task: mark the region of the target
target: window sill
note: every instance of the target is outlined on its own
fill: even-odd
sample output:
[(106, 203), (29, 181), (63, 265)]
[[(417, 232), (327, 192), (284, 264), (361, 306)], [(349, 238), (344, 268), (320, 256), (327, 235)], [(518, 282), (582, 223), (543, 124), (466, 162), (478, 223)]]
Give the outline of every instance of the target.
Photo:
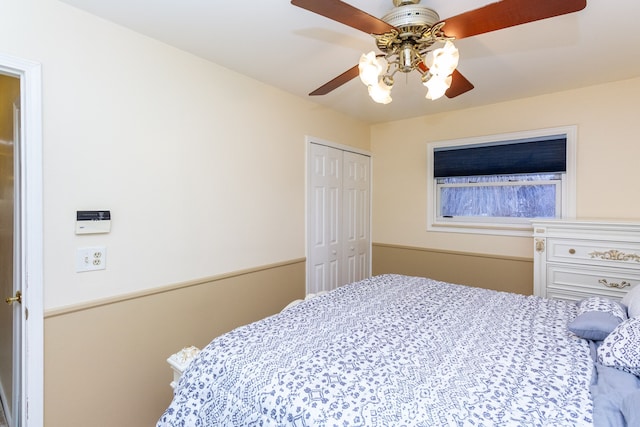
[(450, 222), (434, 222), (427, 225), (427, 231), (440, 232), (479, 234), (511, 236), (527, 237), (531, 237), (533, 230), (530, 223), (505, 224), (493, 223), (476, 223), (466, 222), (462, 223)]

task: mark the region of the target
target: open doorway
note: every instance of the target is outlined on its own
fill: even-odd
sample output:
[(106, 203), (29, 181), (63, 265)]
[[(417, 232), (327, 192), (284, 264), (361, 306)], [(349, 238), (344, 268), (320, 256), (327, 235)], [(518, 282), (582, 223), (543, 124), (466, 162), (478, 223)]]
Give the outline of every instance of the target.
[(40, 64), (0, 53), (0, 248), (2, 253), (0, 257), (0, 327), (0, 396), (6, 408), (6, 418), (10, 427), (42, 426), (43, 422), (43, 231), (42, 176), (41, 75)]
[(19, 157), (17, 152), (20, 128), (19, 120), (20, 102), (20, 77), (0, 73), (0, 294), (9, 304), (0, 308), (0, 400), (2, 404), (3, 416), (7, 425), (12, 426), (19, 424), (19, 418), (14, 415), (14, 408), (19, 407), (20, 365), (20, 323), (19, 308), (11, 305), (19, 303), (16, 296), (21, 294), (14, 270), (16, 242), (16, 224), (14, 214), (17, 201), (15, 187), (16, 164)]

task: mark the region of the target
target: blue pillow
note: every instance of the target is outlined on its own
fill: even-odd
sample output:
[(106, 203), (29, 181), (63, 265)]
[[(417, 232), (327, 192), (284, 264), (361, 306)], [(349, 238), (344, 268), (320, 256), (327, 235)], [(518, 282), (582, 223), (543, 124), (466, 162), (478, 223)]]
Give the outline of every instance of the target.
[(623, 307), (618, 302), (602, 297), (595, 296), (584, 299), (578, 304), (578, 315), (568, 325), (569, 330), (575, 334), (583, 338), (596, 341), (604, 340), (622, 321), (627, 319), (627, 314)]

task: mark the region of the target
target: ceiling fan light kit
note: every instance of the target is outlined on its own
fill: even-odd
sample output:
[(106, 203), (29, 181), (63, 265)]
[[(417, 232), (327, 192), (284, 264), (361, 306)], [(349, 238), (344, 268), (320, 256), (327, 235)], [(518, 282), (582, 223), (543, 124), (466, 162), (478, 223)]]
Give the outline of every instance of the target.
[[(425, 55), (418, 52), (411, 46), (405, 46), (399, 52), (394, 51), (383, 57), (377, 57), (373, 51), (362, 55), (359, 62), (359, 75), (362, 82), (368, 87), (371, 98), (376, 102), (386, 104), (391, 102), (390, 92), (393, 86), (395, 73), (399, 71), (407, 73), (417, 69), (422, 75), (421, 80), (428, 91), (425, 98), (432, 100), (442, 97), (450, 86), (452, 81), (451, 75), (457, 66), (459, 53), (451, 41), (446, 41), (445, 47), (430, 51)], [(425, 64), (425, 72), (420, 67), (420, 63)]]
[[(452, 40), (481, 34), (526, 23), (579, 11), (586, 7), (586, 0), (503, 0), (442, 20), (434, 10), (419, 4), (421, 0), (393, 0), (394, 8), (379, 19), (340, 0), (291, 0), (292, 4), (372, 35), (376, 40), (376, 46), (382, 53), (370, 52), (361, 56), (358, 64), (310, 93), (310, 95), (323, 95), (328, 93), (359, 75), (361, 80), (368, 88), (368, 93), (375, 102), (386, 104), (391, 102), (391, 91), (394, 81), (394, 76), (397, 72), (408, 73), (416, 71), (421, 75), (421, 80), (427, 91), (426, 98), (432, 100), (445, 96), (452, 98), (473, 89), (473, 85), (457, 69), (459, 53)], [(442, 43), (443, 47), (434, 49), (435, 43)]]
[[(373, 51), (361, 56), (359, 63), (359, 73), (361, 80), (368, 88), (369, 94), (375, 102), (386, 104), (392, 101), (390, 93), (394, 83), (394, 77), (397, 72), (408, 73), (417, 70), (421, 75), (421, 80), (428, 91), (425, 98), (434, 100), (443, 96), (453, 80), (450, 77), (458, 63), (458, 51), (450, 40), (443, 33), (439, 15), (431, 9), (418, 5), (420, 0), (394, 0), (395, 7), (381, 19), (393, 27), (389, 32), (374, 35), (378, 49), (384, 53), (378, 57)], [(431, 50), (436, 41), (445, 43), (445, 47)]]

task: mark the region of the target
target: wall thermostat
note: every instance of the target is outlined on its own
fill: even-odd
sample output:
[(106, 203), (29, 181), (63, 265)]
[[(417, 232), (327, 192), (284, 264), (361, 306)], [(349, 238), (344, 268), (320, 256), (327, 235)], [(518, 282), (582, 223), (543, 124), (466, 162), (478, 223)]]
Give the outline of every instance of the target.
[(111, 222), (111, 215), (109, 210), (101, 210), (97, 211), (77, 211), (76, 218), (76, 234), (91, 234), (106, 233), (110, 232)]

